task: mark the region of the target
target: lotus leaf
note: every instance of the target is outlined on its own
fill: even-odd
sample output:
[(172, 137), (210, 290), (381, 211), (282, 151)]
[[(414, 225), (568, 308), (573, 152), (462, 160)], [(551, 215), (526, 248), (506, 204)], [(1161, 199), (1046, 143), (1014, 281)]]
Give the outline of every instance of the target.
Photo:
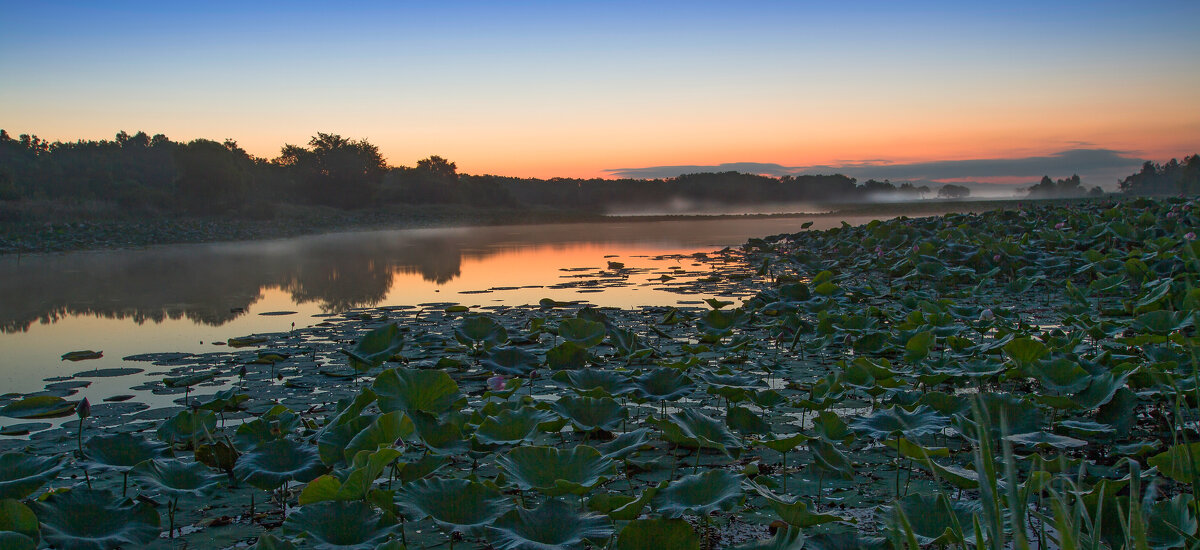
[(568, 450), (561, 450), (553, 447), (531, 446), (515, 448), (496, 459), (497, 464), (508, 473), (521, 489), (534, 489), (550, 496), (556, 496), (570, 493), (582, 495), (615, 473), (614, 463), (594, 448), (586, 445), (580, 445)]
[(46, 483), (54, 478), (65, 468), (66, 455), (59, 455), (44, 457), (33, 456), (26, 453), (16, 452), (0, 454), (0, 499), (22, 499), (27, 497)]
[(186, 463), (176, 460), (167, 460), (155, 459), (145, 461), (140, 463), (132, 469), (133, 475), (157, 487), (164, 492), (174, 497), (185, 496), (199, 496), (209, 493), (217, 487), (221, 479), (219, 475), (211, 474), (204, 465), (196, 462)]
[(591, 348), (601, 343), (606, 336), (605, 326), (601, 323), (578, 318), (563, 319), (558, 326), (558, 335), (567, 341), (584, 348)]
[(815, 466), (824, 471), (836, 474), (847, 480), (854, 478), (854, 470), (850, 461), (842, 452), (826, 441), (818, 439), (809, 441), (808, 446), (812, 454)]
[(637, 387), (637, 393), (647, 399), (674, 401), (690, 393), (694, 388), (693, 380), (678, 370), (667, 367), (660, 367), (649, 371), (634, 380)]
[(668, 441), (678, 444), (693, 446), (701, 448), (713, 448), (730, 455), (735, 455), (740, 447), (738, 439), (725, 427), (725, 423), (707, 416), (702, 413), (691, 410), (684, 410), (670, 415), (668, 420), (648, 420), (663, 429), (664, 438)]
[(84, 454), (92, 463), (104, 468), (113, 468), (123, 471), (127, 471), (143, 461), (172, 456), (169, 446), (160, 443), (156, 443), (131, 434), (122, 432), (109, 435), (99, 435), (91, 437), (84, 445)]
[(728, 408), (726, 417), (726, 421), (730, 428), (744, 435), (769, 435), (772, 427), (757, 414), (747, 408), (738, 406)]
[(345, 446), (344, 455), (347, 459), (351, 459), (360, 451), (375, 451), (382, 447), (389, 447), (399, 444), (400, 440), (411, 437), (415, 430), (412, 420), (400, 411), (391, 411), (377, 416), (362, 430), (355, 435)]
[(1157, 468), (1164, 475), (1181, 483), (1192, 483), (1200, 470), (1200, 442), (1187, 444), (1179, 444), (1171, 446), (1167, 450), (1148, 459), (1148, 464)]
[(76, 403), (66, 401), (60, 397), (47, 395), (29, 397), (9, 403), (0, 408), (0, 415), (14, 418), (25, 419), (52, 418), (66, 416), (75, 413)]
[[(345, 453), (345, 449), (355, 437), (373, 423), (377, 417), (373, 415), (353, 416), (344, 422), (327, 424), (317, 436), (317, 444), (318, 452), (324, 463), (332, 467), (345, 461), (349, 458)], [(251, 446), (245, 450), (252, 450), (262, 443), (284, 439), (280, 437), (266, 440), (261, 443)]]
[(700, 539), (690, 524), (681, 519), (655, 518), (657, 519), (641, 519), (630, 522), (622, 529), (617, 538), (616, 545), (617, 550), (663, 550), (667, 549), (690, 550), (700, 550)]
[(922, 405), (910, 412), (898, 407), (877, 410), (869, 416), (856, 418), (849, 424), (854, 430), (879, 440), (902, 435), (912, 438), (939, 432), (948, 425), (948, 419), (930, 408)]
[[(893, 548), (886, 539), (880, 537), (866, 538), (860, 538), (857, 533), (840, 533), (834, 534), (822, 533), (811, 536), (805, 541), (804, 548), (811, 550), (883, 550)], [(770, 550), (766, 548), (762, 550)]]
[(744, 498), (741, 486), (744, 476), (731, 473), (727, 470), (715, 469), (703, 473), (686, 476), (672, 482), (657, 492), (652, 501), (653, 509), (669, 517), (676, 517), (684, 513), (705, 516), (717, 511), (730, 511), (740, 505)]
[(158, 513), (149, 504), (123, 499), (119, 501), (110, 491), (77, 488), (68, 491), (49, 494), (44, 500), (31, 502), (30, 506), (40, 521), (42, 538), (53, 547), (86, 550), (106, 550), (118, 547), (141, 547), (158, 539), (160, 530)]
[(1003, 350), (1007, 356), (1020, 365), (1031, 365), (1049, 353), (1048, 352), (1046, 345), (1040, 342), (1027, 337), (1022, 337), (1013, 340), (1004, 345)]
[(0, 548), (27, 548), (31, 550), (35, 548), (40, 540), (40, 532), (38, 524), (38, 519), (32, 510), (17, 500), (13, 499), (0, 499)]
[(183, 387), (190, 387), (215, 378), (217, 374), (216, 372), (207, 372), (175, 377), (166, 378), (162, 381), (167, 388)]
[(385, 326), (375, 329), (369, 332), (360, 339), (352, 349), (343, 348), (338, 351), (350, 357), (350, 366), (359, 373), (381, 365), (397, 353), (404, 347), (405, 343), (399, 327), (394, 322)]
[(179, 443), (184, 443), (190, 446), (195, 441), (208, 438), (216, 429), (217, 417), (213, 411), (199, 411), (185, 410), (180, 412), (160, 425), (156, 433), (160, 440), (171, 445)]
[(376, 379), (372, 386), (372, 390), (378, 397), (378, 405), (383, 412), (401, 410), (406, 412), (421, 411), (433, 414), (439, 414), (452, 408), (461, 397), (457, 383), (445, 372), (440, 370), (389, 369), (382, 372)]
[(595, 446), (604, 456), (615, 460), (622, 459), (635, 452), (642, 446), (646, 444), (650, 429), (643, 428), (622, 434), (610, 441)]
[(414, 411), (410, 413), (417, 435), (427, 448), (439, 454), (447, 454), (451, 455), (460, 453), (466, 450), (468, 444), (463, 438), (460, 424), (452, 420), (443, 422), (433, 415), (419, 411)]
[(506, 329), (491, 317), (480, 315), (470, 315), (464, 318), (461, 324), (454, 332), (456, 339), (464, 345), (471, 346), (477, 349), (490, 349), (504, 343), (509, 339)]
[(499, 517), (487, 532), (487, 538), (496, 550), (553, 550), (580, 546), (586, 540), (603, 540), (611, 535), (612, 529), (608, 520), (601, 516), (593, 514), (580, 515), (573, 511), (574, 507), (555, 499), (547, 499), (535, 510), (516, 508)]
[(79, 361), (84, 360), (101, 358), (103, 356), (102, 352), (90, 350), (81, 350), (79, 351), (73, 351), (66, 353), (61, 356), (61, 360)]
[(311, 446), (301, 444), (291, 440), (284, 439), (263, 444), (251, 452), (240, 456), (234, 467), (234, 472), (237, 477), (258, 488), (265, 490), (274, 490), (289, 481), (308, 482), (324, 473), (326, 468), (322, 462), (316, 449)]
[(287, 517), (282, 526), (285, 532), (299, 534), (315, 548), (334, 550), (349, 550), (354, 549), (373, 550), (378, 545), (388, 540), (393, 533), (394, 527), (387, 525), (379, 511), (364, 502), (322, 502), (304, 506)]
[(951, 502), (943, 495), (929, 495), (921, 493), (915, 493), (897, 501), (890, 514), (888, 529), (901, 533), (906, 532), (897, 520), (897, 511), (902, 511), (912, 529), (911, 533), (921, 545), (948, 545), (974, 539), (973, 516), (981, 511), (978, 505), (959, 500)]
[(507, 409), (502, 411), (497, 415), (486, 418), (478, 427), (475, 432), (475, 438), (481, 443), (493, 445), (516, 445), (530, 438), (541, 424), (556, 418), (551, 413), (530, 407), (526, 407), (518, 410)]
[(411, 511), (419, 517), (431, 517), (441, 528), (449, 533), (457, 531), (466, 533), (477, 532), (480, 528), (489, 525), (509, 507), (509, 501), (495, 489), (480, 483), (461, 479), (427, 479), (413, 482), (405, 485), (398, 493), (396, 497), (398, 503)]
[(567, 341), (552, 348), (546, 352), (546, 356), (547, 366), (554, 370), (571, 370), (584, 368), (591, 358), (591, 354), (583, 347), (573, 342)]
[(576, 429), (585, 432), (589, 432), (597, 430), (612, 430), (624, 419), (628, 416), (628, 411), (614, 399), (608, 397), (598, 398), (586, 397), (564, 396), (554, 403), (552, 407), (554, 411), (569, 419)]
[(295, 550), (295, 546), (291, 542), (280, 539), (269, 533), (263, 533), (258, 539), (252, 550)]
[(853, 521), (833, 514), (823, 514), (813, 511), (809, 511), (808, 503), (799, 499), (790, 499), (775, 494), (768, 489), (756, 483), (751, 482), (747, 484), (767, 500), (768, 504), (782, 520), (792, 526), (803, 529), (826, 523), (838, 521), (844, 522)]
[(1145, 511), (1148, 521), (1146, 525), (1146, 538), (1149, 547), (1155, 550), (1185, 547), (1190, 540), (1194, 541), (1199, 525), (1191, 504), (1194, 496), (1181, 494), (1171, 499), (1158, 502), (1149, 506)]
[(828, 411), (819, 411), (813, 420), (813, 427), (819, 437), (831, 443), (847, 443), (854, 439), (854, 433), (841, 417), (835, 413)]
[(536, 355), (523, 349), (513, 346), (504, 346), (491, 349), (485, 359), (481, 361), (482, 365), (493, 372), (516, 376), (525, 376), (537, 368), (539, 361)]
[(566, 383), (577, 393), (594, 397), (617, 396), (632, 392), (634, 387), (627, 377), (615, 372), (596, 369), (581, 369), (558, 372), (554, 376), (554, 380)]
[(788, 527), (778, 530), (771, 539), (756, 541), (735, 547), (734, 550), (801, 550), (805, 547), (806, 539), (799, 528), (788, 526)]

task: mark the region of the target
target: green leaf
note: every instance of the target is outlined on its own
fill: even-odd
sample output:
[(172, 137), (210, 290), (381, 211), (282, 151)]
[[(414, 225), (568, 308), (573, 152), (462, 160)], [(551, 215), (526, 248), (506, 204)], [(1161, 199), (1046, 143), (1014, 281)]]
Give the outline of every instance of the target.
[(474, 533), (489, 525), (510, 507), (509, 501), (496, 490), (483, 484), (462, 479), (431, 479), (416, 481), (405, 485), (396, 496), (397, 503), (409, 510), (419, 518), (430, 517), (448, 534), (453, 532)]
[(605, 326), (601, 323), (578, 318), (571, 318), (560, 321), (558, 328), (558, 333), (560, 337), (583, 348), (590, 348), (599, 344), (604, 340), (606, 333)]
[(741, 487), (744, 476), (720, 469), (716, 469), (699, 474), (685, 476), (658, 490), (652, 501), (654, 509), (668, 517), (675, 517), (685, 513), (704, 516), (717, 511), (730, 511), (739, 506), (744, 499)]
[(309, 482), (327, 471), (315, 448), (289, 440), (278, 440), (261, 445), (253, 451), (239, 457), (234, 467), (234, 473), (241, 479), (254, 486), (264, 490), (274, 490), (289, 481)]
[(668, 549), (689, 550), (700, 550), (700, 538), (686, 521), (679, 519), (656, 518), (654, 519), (641, 519), (630, 522), (618, 535), (616, 546), (617, 550), (664, 550)]
[(395, 528), (383, 521), (382, 515), (370, 505), (362, 501), (350, 502), (327, 501), (304, 506), (286, 518), (282, 526), (284, 532), (304, 535), (306, 540), (315, 543), (316, 548), (359, 549), (373, 549), (390, 538)]
[(496, 463), (524, 490), (534, 489), (549, 496), (556, 496), (564, 494), (583, 494), (615, 474), (615, 467), (611, 459), (605, 457), (592, 446), (579, 445), (568, 450), (561, 450), (555, 447), (535, 446), (518, 447), (495, 459)]
[(41, 457), (22, 452), (8, 452), (0, 455), (0, 499), (24, 499), (58, 475), (65, 467), (67, 456), (63, 454)]
[[(0, 548), (22, 548), (16, 543), (19, 541), (31, 550), (35, 548), (40, 540), (40, 531), (37, 517), (31, 509), (15, 499), (1, 499), (0, 504), (0, 535), (9, 535), (11, 541), (0, 537)], [(15, 537), (11, 537), (11, 534), (19, 535), (28, 539), (27, 543)]]
[(105, 550), (116, 547), (139, 548), (149, 544), (159, 538), (160, 528), (159, 515), (150, 505), (125, 499), (119, 500), (109, 491), (76, 488), (63, 492), (50, 493), (44, 500), (31, 502), (29, 506), (39, 519), (43, 541), (54, 547), (84, 550)]
[(553, 370), (567, 370), (582, 369), (591, 358), (591, 354), (583, 347), (573, 342), (566, 341), (546, 351), (546, 358), (547, 366)]
[(371, 389), (377, 396), (380, 411), (387, 412), (402, 410), (406, 412), (421, 411), (433, 414), (439, 414), (450, 409), (461, 397), (457, 383), (446, 372), (439, 370), (422, 370), (402, 368), (385, 370), (376, 378)]
[(608, 520), (601, 516), (593, 514), (578, 514), (575, 507), (557, 499), (545, 499), (537, 509), (531, 510), (516, 508), (502, 515), (487, 532), (487, 539), (496, 550), (548, 550), (554, 548), (572, 548), (581, 546), (584, 540), (605, 540), (611, 535), (612, 529)]
[(76, 403), (66, 401), (60, 397), (47, 395), (30, 397), (12, 402), (0, 408), (0, 416), (6, 416), (14, 418), (25, 419), (52, 418), (72, 415), (75, 411)]
[(911, 362), (915, 362), (927, 357), (931, 348), (934, 343), (934, 336), (932, 332), (924, 331), (916, 334), (909, 339), (905, 346), (905, 360)]
[(1200, 442), (1195, 443), (1173, 445), (1163, 452), (1148, 459), (1149, 465), (1157, 468), (1164, 475), (1180, 483), (1192, 483), (1200, 469)]

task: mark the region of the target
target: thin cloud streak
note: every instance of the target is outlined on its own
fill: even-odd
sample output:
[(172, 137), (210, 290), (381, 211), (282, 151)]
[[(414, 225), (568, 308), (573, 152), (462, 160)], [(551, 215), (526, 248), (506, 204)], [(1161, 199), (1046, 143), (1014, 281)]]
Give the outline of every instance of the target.
[(775, 176), (841, 173), (864, 181), (870, 179), (888, 179), (896, 183), (907, 181), (919, 185), (936, 185), (948, 181), (977, 184), (984, 186), (1034, 184), (1044, 175), (1054, 178), (1065, 178), (1077, 173), (1089, 185), (1113, 188), (1117, 180), (1137, 170), (1146, 160), (1124, 151), (1100, 148), (1080, 148), (1066, 150), (1048, 155), (1011, 158), (989, 158), (908, 163), (893, 163), (881, 160), (853, 161), (830, 165), (788, 166), (775, 163), (738, 162), (713, 165), (684, 165), (613, 169), (605, 170), (610, 176), (645, 179), (674, 177), (685, 173), (734, 171)]

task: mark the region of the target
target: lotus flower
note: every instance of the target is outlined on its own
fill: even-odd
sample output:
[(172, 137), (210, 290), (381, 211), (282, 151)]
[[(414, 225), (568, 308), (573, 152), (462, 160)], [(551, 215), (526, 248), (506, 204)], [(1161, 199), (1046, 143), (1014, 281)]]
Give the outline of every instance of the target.
[(985, 308), (987, 309), (982, 310), (978, 319), (983, 322), (988, 322), (994, 320), (995, 316), (993, 311), (989, 308)]
[(994, 254), (992, 258), (994, 262), (999, 262), (1001, 259), (1001, 255), (997, 253), (998, 254)]
[(1194, 232), (1189, 232), (1184, 235), (1184, 239), (1190, 241), (1192, 241), (1196, 239), (1196, 233)]
[(502, 375), (498, 375), (488, 378), (486, 382), (489, 390), (497, 392), (505, 390), (505, 377)]

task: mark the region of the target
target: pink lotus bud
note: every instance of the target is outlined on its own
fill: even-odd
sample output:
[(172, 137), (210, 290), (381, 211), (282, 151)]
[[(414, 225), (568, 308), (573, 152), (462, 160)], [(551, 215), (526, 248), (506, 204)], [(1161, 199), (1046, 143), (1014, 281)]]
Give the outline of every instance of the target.
[(913, 245), (912, 250), (915, 253), (919, 252), (919, 245)]
[(1066, 227), (1066, 226), (1065, 222), (1059, 222), (1053, 227), (1060, 230)]
[(985, 322), (994, 320), (995, 316), (993, 311), (989, 308), (985, 308), (987, 309), (982, 310), (980, 314), (979, 320)]
[(992, 258), (994, 262), (999, 262), (1001, 259), (1001, 255), (997, 253), (998, 254), (994, 254)]
[(1194, 232), (1189, 232), (1184, 235), (1184, 239), (1190, 241), (1192, 241), (1196, 239), (1196, 233)]
[(488, 378), (486, 382), (488, 389), (492, 391), (501, 391), (505, 389), (505, 378), (502, 374)]
[(81, 419), (91, 416), (91, 408), (90, 403), (86, 397), (79, 402), (76, 408), (77, 416)]

